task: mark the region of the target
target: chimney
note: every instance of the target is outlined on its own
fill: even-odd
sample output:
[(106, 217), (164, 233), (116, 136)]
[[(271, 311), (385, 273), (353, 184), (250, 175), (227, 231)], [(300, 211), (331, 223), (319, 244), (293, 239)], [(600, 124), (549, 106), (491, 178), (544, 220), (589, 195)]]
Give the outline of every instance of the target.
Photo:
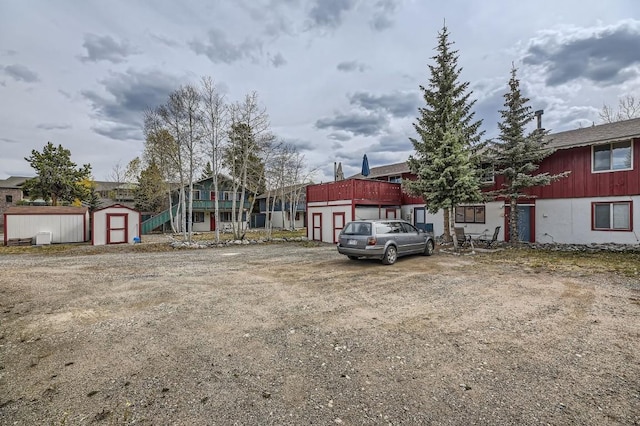
[(544, 130), (542, 127), (542, 120), (543, 110), (538, 110), (534, 112), (535, 117), (536, 115), (537, 121), (537, 129), (540, 130)]

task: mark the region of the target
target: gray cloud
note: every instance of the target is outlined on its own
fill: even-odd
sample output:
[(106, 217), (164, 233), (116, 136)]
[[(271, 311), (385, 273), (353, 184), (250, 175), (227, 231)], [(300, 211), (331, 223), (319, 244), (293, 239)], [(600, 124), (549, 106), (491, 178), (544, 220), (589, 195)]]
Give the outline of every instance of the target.
[(350, 140), (352, 137), (349, 133), (341, 131), (336, 131), (338, 132), (333, 132), (327, 136), (329, 137), (329, 138), (337, 141), (344, 142)]
[(575, 29), (572, 33), (547, 32), (543, 35), (530, 41), (523, 62), (528, 65), (539, 66), (547, 73), (546, 84), (553, 86), (558, 86), (573, 80), (583, 78), (602, 85), (615, 84), (639, 74), (640, 58), (640, 21), (632, 21), (626, 20), (611, 26), (598, 28), (594, 31), (588, 31), (581, 29)]
[(320, 129), (331, 129), (341, 131), (349, 132), (355, 135), (372, 136), (379, 134), (388, 126), (389, 120), (386, 115), (378, 113), (369, 113), (352, 112), (345, 114), (339, 114), (332, 118), (325, 118), (317, 120), (315, 126)]
[(298, 150), (303, 151), (312, 151), (316, 149), (315, 145), (312, 141), (308, 140), (301, 139), (295, 138), (285, 138), (283, 141), (287, 144), (296, 147)]
[(181, 44), (174, 40), (168, 38), (162, 35), (158, 34), (150, 33), (150, 37), (160, 43), (168, 47), (176, 47), (181, 46), (179, 45)]
[(37, 129), (46, 130), (64, 130), (71, 129), (73, 125), (67, 124), (66, 124), (44, 123), (43, 123), (36, 126)]
[(399, 4), (399, 0), (378, 0), (375, 5), (375, 11), (372, 20), (369, 22), (372, 28), (377, 31), (383, 31), (393, 26), (393, 21), (392, 17), (396, 10)]
[(311, 9), (308, 16), (311, 23), (311, 27), (315, 27), (335, 29), (342, 23), (343, 14), (352, 9), (355, 5), (355, 0), (315, 0), (314, 5)]
[(287, 61), (286, 60), (282, 54), (278, 52), (277, 54), (272, 57), (270, 57), (270, 61), (273, 66), (277, 68), (286, 65)]
[(398, 134), (386, 134), (379, 137), (378, 143), (371, 146), (371, 150), (375, 152), (390, 152), (409, 151), (414, 149), (412, 144), (408, 137), (409, 136)]
[(351, 105), (357, 105), (369, 111), (385, 111), (396, 117), (400, 118), (410, 116), (416, 116), (418, 112), (417, 110), (420, 103), (420, 98), (416, 92), (402, 92), (396, 91), (388, 94), (376, 95), (365, 92), (357, 92), (349, 97)]
[(14, 139), (4, 137), (0, 137), (0, 141), (7, 143), (15, 144), (20, 142), (19, 141)]
[(97, 133), (116, 139), (142, 139), (142, 124), (144, 111), (149, 108), (155, 108), (167, 102), (169, 94), (178, 88), (180, 84), (179, 79), (158, 71), (142, 72), (129, 70), (124, 73), (114, 73), (108, 78), (101, 81), (107, 96), (89, 90), (81, 92), (82, 96), (90, 102), (96, 118), (103, 122), (97, 125), (92, 129)]
[(114, 63), (120, 63), (125, 61), (126, 57), (139, 52), (125, 40), (119, 43), (110, 36), (99, 36), (95, 34), (87, 33), (84, 37), (83, 47), (87, 50), (87, 55), (79, 57), (82, 62), (98, 62), (103, 60)]
[(235, 44), (228, 40), (226, 34), (217, 29), (211, 29), (208, 33), (208, 39), (204, 43), (199, 40), (193, 40), (188, 44), (196, 54), (207, 56), (213, 63), (223, 63), (230, 64), (248, 58), (255, 61), (257, 58), (256, 53), (262, 52), (262, 43), (257, 40), (246, 39), (240, 43)]
[(37, 74), (24, 65), (16, 64), (11, 64), (13, 65), (0, 66), (0, 70), (3, 70), (5, 74), (17, 81), (22, 81), (28, 83), (38, 82), (39, 78)]
[(141, 128), (138, 126), (123, 125), (113, 124), (100, 124), (102, 125), (92, 126), (91, 129), (96, 133), (111, 139), (120, 140), (139, 140), (142, 138), (141, 134)]
[(356, 71), (363, 72), (367, 69), (366, 65), (357, 61), (353, 60), (354, 61), (344, 61), (339, 63), (336, 68), (340, 71), (345, 72), (352, 72)]

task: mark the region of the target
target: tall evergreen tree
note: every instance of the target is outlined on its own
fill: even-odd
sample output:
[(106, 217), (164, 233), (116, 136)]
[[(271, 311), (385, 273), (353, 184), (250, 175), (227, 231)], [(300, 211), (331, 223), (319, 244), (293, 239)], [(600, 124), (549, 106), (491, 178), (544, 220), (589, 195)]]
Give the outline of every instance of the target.
[(420, 114), (414, 126), (419, 138), (410, 138), (416, 152), (408, 160), (409, 169), (417, 176), (417, 180), (404, 183), (407, 190), (412, 194), (421, 196), (425, 201), (427, 210), (432, 213), (444, 209), (444, 234), (449, 241), (455, 217), (453, 213), (456, 205), (467, 202), (475, 202), (481, 200), (479, 173), (475, 166), (476, 153), (483, 133), (479, 130), (482, 120), (473, 121), (475, 113), (470, 110), (476, 101), (469, 100), (472, 92), (468, 90), (469, 82), (459, 82), (461, 70), (457, 63), (458, 59), (457, 50), (452, 50), (453, 42), (449, 42), (449, 34), (446, 24), (438, 34), (437, 54), (432, 58), (436, 64), (429, 65), (430, 77), (428, 85), (420, 86), (426, 106), (418, 108)]
[(504, 180), (500, 188), (495, 191), (493, 195), (503, 197), (506, 203), (510, 205), (509, 219), (510, 242), (519, 241), (518, 232), (518, 199), (528, 197), (526, 190), (532, 187), (548, 185), (553, 182), (567, 176), (570, 172), (565, 172), (554, 175), (547, 173), (532, 174), (539, 168), (540, 162), (552, 153), (551, 149), (546, 148), (549, 142), (544, 140), (548, 132), (537, 128), (525, 134), (527, 125), (535, 119), (535, 114), (528, 104), (529, 99), (523, 96), (520, 89), (520, 83), (516, 76), (517, 69), (512, 67), (509, 83), (509, 92), (504, 95), (505, 101), (505, 109), (500, 111), (502, 120), (498, 125), (500, 132), (499, 137), (489, 145), (486, 153), (493, 165), (495, 175), (502, 175)]

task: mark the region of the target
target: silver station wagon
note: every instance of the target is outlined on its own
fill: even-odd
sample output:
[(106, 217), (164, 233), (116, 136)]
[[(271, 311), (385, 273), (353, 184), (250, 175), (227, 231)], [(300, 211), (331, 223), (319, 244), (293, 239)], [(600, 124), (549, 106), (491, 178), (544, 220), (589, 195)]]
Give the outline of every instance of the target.
[(432, 235), (428, 234), (403, 220), (389, 219), (380, 219), (378, 220), (362, 220), (349, 222), (340, 233), (337, 248), (338, 252), (353, 260), (361, 258), (370, 258), (381, 259), (384, 264), (393, 264), (399, 256), (414, 254), (432, 255), (434, 250), (434, 241)]

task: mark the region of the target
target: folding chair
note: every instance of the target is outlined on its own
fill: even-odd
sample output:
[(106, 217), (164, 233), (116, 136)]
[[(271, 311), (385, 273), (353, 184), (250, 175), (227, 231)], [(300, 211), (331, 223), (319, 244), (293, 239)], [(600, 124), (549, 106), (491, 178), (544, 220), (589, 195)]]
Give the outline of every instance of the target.
[(483, 243), (485, 247), (485, 248), (489, 248), (496, 243), (501, 226), (497, 226), (494, 231), (493, 235), (491, 238), (483, 237), (478, 238), (477, 241)]

